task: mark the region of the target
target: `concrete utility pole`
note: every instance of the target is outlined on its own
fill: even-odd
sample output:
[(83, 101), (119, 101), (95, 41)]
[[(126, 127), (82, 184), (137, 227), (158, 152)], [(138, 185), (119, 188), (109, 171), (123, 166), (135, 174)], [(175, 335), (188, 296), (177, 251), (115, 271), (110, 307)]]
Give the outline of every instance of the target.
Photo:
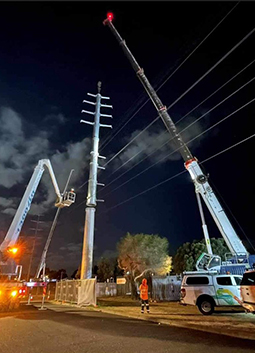
[(112, 118), (112, 115), (104, 114), (100, 114), (100, 108), (103, 107), (110, 108), (114, 108), (110, 105), (101, 104), (101, 99), (111, 99), (108, 97), (104, 97), (100, 95), (101, 87), (101, 82), (98, 82), (98, 91), (97, 95), (87, 93), (89, 96), (96, 97), (96, 103), (85, 100), (82, 101), (89, 104), (95, 105), (95, 112), (85, 111), (87, 110), (82, 110), (82, 113), (87, 113), (95, 116), (94, 122), (91, 122), (82, 120), (79, 122), (90, 124), (88, 125), (93, 125), (93, 145), (91, 153), (90, 167), (87, 198), (85, 213), (85, 217), (84, 236), (82, 256), (81, 271), (81, 279), (90, 279), (92, 276), (93, 250), (94, 236), (94, 228), (95, 214), (96, 206), (99, 201), (103, 202), (105, 200), (100, 200), (96, 199), (97, 184), (103, 186), (105, 185), (97, 182), (97, 170), (106, 168), (98, 166), (98, 158), (104, 159), (107, 157), (100, 156), (98, 151), (99, 149), (99, 131), (100, 127), (105, 127), (112, 128), (111, 125), (100, 124), (100, 117), (108, 117)]

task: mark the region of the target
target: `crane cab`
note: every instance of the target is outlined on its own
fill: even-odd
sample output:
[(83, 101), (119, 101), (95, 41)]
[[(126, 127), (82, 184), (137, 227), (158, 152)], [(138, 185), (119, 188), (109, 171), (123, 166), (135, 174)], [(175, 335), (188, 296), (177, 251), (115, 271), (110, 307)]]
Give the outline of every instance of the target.
[(74, 189), (72, 189), (68, 192), (65, 192), (65, 193), (62, 198), (63, 199), (57, 199), (56, 203), (55, 201), (55, 206), (59, 208), (69, 207), (69, 206), (75, 202), (76, 194), (74, 191)]

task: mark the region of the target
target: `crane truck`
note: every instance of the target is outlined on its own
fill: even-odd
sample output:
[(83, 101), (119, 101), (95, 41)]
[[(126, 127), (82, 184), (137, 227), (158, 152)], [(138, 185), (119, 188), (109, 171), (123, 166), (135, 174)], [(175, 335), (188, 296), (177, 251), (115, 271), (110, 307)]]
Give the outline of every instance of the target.
[[(178, 132), (172, 119), (168, 113), (167, 108), (162, 102), (154, 89), (145, 75), (144, 71), (139, 65), (131, 52), (113, 24), (113, 13), (108, 13), (106, 18), (103, 22), (104, 25), (108, 26), (118, 42), (144, 88), (155, 107), (165, 126), (181, 155), (184, 161), (184, 165), (190, 175), (195, 187), (195, 192), (197, 199), (200, 214), (202, 222), (202, 228), (208, 253), (202, 253), (196, 264), (197, 271), (205, 271), (205, 270), (222, 274), (229, 273), (238, 275), (242, 275), (248, 269), (250, 269), (255, 261), (255, 255), (250, 255), (232, 225), (208, 181), (208, 177), (202, 170), (197, 158), (193, 156), (189, 149)], [(218, 229), (225, 241), (230, 251), (223, 260), (218, 256), (213, 254), (207, 227), (204, 216), (202, 207), (201, 198), (202, 198), (216, 224)]]
[(55, 204), (56, 207), (61, 208), (68, 207), (75, 202), (76, 195), (73, 190), (62, 193), (60, 191), (55, 176), (49, 159), (40, 159), (34, 170), (34, 171), (14, 217), (7, 233), (4, 239), (0, 245), (0, 309), (5, 311), (14, 309), (19, 307), (20, 301), (25, 291), (24, 282), (21, 280), (22, 266), (16, 264), (15, 257), (19, 251), (17, 244), (18, 239), (24, 222), (31, 205), (34, 196), (46, 166), (48, 170), (57, 196)]

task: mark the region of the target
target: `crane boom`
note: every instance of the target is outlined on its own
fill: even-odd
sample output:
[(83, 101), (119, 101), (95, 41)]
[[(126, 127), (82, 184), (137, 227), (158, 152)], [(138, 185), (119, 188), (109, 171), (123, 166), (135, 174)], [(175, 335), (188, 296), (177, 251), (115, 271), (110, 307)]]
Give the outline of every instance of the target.
[(112, 23), (113, 15), (109, 14), (103, 23), (108, 26), (114, 35), (132, 66), (144, 88), (156, 108), (157, 111), (167, 129), (174, 141), (185, 163), (183, 164), (190, 174), (195, 187), (195, 191), (201, 195), (217, 226), (229, 249), (232, 255), (248, 257), (249, 254), (235, 231), (216, 196), (209, 184), (207, 176), (205, 176), (196, 158), (192, 156), (191, 152), (178, 133), (175, 125), (168, 113), (167, 108), (161, 101), (156, 92), (145, 75), (143, 70), (139, 65), (126, 44)]

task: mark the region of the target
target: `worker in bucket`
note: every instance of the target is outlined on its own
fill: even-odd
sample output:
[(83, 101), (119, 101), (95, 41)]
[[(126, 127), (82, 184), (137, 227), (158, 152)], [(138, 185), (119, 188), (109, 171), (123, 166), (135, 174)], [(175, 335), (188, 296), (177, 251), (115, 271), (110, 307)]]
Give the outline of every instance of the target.
[(145, 278), (142, 280), (142, 284), (139, 287), (141, 303), (141, 312), (143, 315), (144, 311), (144, 306), (146, 305), (147, 314), (148, 312), (149, 314), (149, 310), (148, 293), (148, 288), (147, 281)]

